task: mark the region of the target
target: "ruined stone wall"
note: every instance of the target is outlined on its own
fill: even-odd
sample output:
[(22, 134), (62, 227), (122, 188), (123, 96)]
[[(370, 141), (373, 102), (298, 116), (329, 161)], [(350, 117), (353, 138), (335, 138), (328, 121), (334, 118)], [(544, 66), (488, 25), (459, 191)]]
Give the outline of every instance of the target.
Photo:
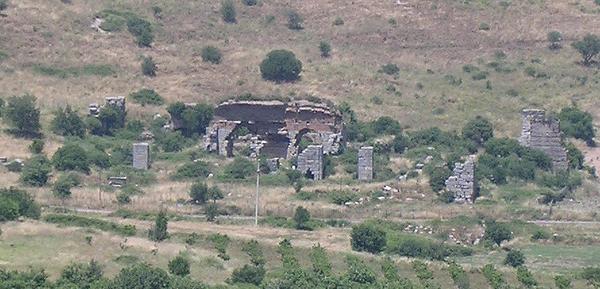
[(358, 175), (358, 180), (369, 181), (373, 179), (373, 170), (374, 172), (373, 163), (373, 147), (361, 147), (358, 152), (358, 170), (357, 168)]
[(149, 169), (150, 163), (150, 145), (147, 143), (134, 143), (133, 146), (133, 167), (136, 169), (146, 170)]
[(475, 174), (475, 156), (470, 156), (465, 163), (455, 163), (455, 165), (452, 176), (451, 176), (445, 181), (446, 189), (454, 194), (455, 202), (462, 203), (472, 203), (476, 195), (476, 182), (474, 172)]
[(323, 146), (319, 145), (310, 145), (298, 155), (298, 161), (297, 170), (304, 174), (312, 175), (313, 180), (319, 180), (323, 179)]
[(523, 146), (540, 150), (547, 154), (553, 161), (553, 166), (555, 170), (566, 170), (568, 167), (567, 153), (561, 142), (561, 134), (559, 120), (546, 117), (544, 110), (534, 109), (525, 109), (522, 113), (522, 131), (518, 142)]

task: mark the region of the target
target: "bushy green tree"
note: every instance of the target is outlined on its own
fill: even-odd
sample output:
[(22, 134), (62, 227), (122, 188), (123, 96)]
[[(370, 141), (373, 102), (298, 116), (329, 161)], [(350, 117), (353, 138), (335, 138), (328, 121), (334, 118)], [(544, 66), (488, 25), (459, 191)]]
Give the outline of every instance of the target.
[(70, 170), (78, 171), (86, 173), (86, 174), (90, 172), (90, 163), (85, 150), (80, 146), (76, 144), (72, 143), (68, 143), (63, 146), (56, 151), (52, 158), (52, 162), (54, 166), (57, 170), (63, 171)]
[[(33, 198), (30, 194), (23, 190), (18, 189), (12, 187), (0, 189), (0, 203), (4, 202), (4, 201), (17, 203), (18, 209), (18, 216), (22, 216), (35, 219), (39, 219), (41, 213), (40, 206), (35, 202)], [(4, 212), (0, 209), (0, 215)]]
[[(73, 288), (86, 289), (95, 289), (94, 284), (99, 281), (103, 278), (103, 270), (101, 265), (95, 260), (91, 260), (88, 264), (82, 263), (73, 263), (64, 268), (62, 272), (60, 277), (56, 283), (61, 286), (65, 286), (64, 288), (72, 288), (70, 286), (76, 286)], [(56, 287), (58, 288), (62, 288), (64, 287)]]
[(295, 81), (299, 79), (302, 69), (302, 65), (301, 61), (297, 59), (293, 52), (286, 50), (273, 50), (267, 54), (266, 58), (260, 63), (260, 69), (263, 79), (278, 82)]
[(208, 199), (208, 189), (209, 191), (207, 184), (203, 182), (197, 182), (192, 185), (190, 189), (189, 194), (193, 202), (197, 204), (205, 204)]
[(23, 183), (27, 185), (40, 187), (45, 185), (47, 183), (51, 170), (51, 165), (49, 160), (45, 156), (41, 155), (37, 155), (26, 161), (21, 172), (20, 179)]
[(483, 117), (477, 116), (476, 118), (469, 121), (463, 128), (462, 133), (463, 137), (472, 141), (479, 146), (481, 146), (487, 141), (493, 137), (494, 130), (492, 125), (490, 121)]
[(186, 276), (190, 274), (190, 263), (188, 259), (184, 256), (180, 254), (173, 259), (169, 261), (168, 265), (169, 271), (172, 274), (179, 276)]
[(382, 252), (386, 244), (386, 232), (383, 230), (371, 224), (363, 223), (352, 228), (351, 237), (351, 245), (353, 250), (358, 251), (364, 251), (376, 254), (377, 253)]
[(139, 263), (123, 269), (120, 272), (114, 279), (110, 288), (119, 289), (170, 289), (170, 279), (167, 272), (159, 268), (155, 268), (143, 263)]
[(233, 283), (242, 283), (253, 284), (257, 286), (261, 284), (266, 272), (262, 266), (255, 266), (246, 264), (241, 268), (237, 268), (232, 272), (231, 281)]
[(491, 220), (486, 222), (486, 226), (484, 236), (485, 239), (491, 241), (499, 246), (503, 241), (511, 240), (513, 236), (509, 226), (505, 223), (498, 222)]
[(165, 211), (161, 210), (155, 219), (155, 223), (153, 227), (149, 230), (149, 237), (151, 240), (160, 242), (168, 238), (169, 236), (167, 229), (168, 223), (168, 219)]
[(127, 24), (128, 30), (136, 39), (136, 43), (141, 47), (150, 47), (154, 39), (151, 23), (147, 21), (136, 16), (127, 18)]
[(577, 169), (578, 170), (583, 168), (584, 159), (584, 155), (583, 154), (573, 143), (569, 142), (570, 143), (567, 143), (565, 147), (567, 150), (567, 158), (569, 163), (569, 167), (573, 169)]
[(448, 167), (445, 166), (441, 167), (435, 167), (430, 170), (428, 170), (429, 178), (430, 178), (429, 183), (431, 188), (434, 192), (438, 192), (444, 189), (445, 187), (445, 182), (452, 174), (452, 172)]
[(9, 131), (17, 136), (34, 137), (39, 135), (41, 126), (40, 123), (40, 111), (36, 106), (36, 97), (26, 94), (19, 97), (10, 97), (7, 102), (6, 106), (3, 110), (2, 116), (5, 121), (10, 127)]
[(205, 162), (201, 161), (196, 161), (194, 162), (190, 162), (185, 164), (178, 168), (172, 178), (178, 180), (186, 179), (203, 178), (207, 177), (210, 173), (209, 164)]
[(54, 117), (51, 123), (51, 130), (56, 134), (64, 136), (73, 136), (82, 137), (85, 135), (85, 131), (86, 127), (84, 122), (80, 116), (78, 115), (76, 111), (72, 110), (71, 106), (67, 105), (64, 109), (60, 108), (54, 113)]
[(593, 119), (591, 114), (587, 112), (582, 111), (576, 107), (564, 107), (560, 112), (558, 116), (560, 120), (560, 124), (561, 130), (566, 136), (581, 139), (587, 142), (587, 144), (591, 146), (594, 145), (594, 140), (595, 134), (593, 126)]
[(404, 153), (407, 147), (408, 148), (410, 144), (410, 140), (406, 135), (402, 134), (397, 134), (394, 138), (392, 142), (392, 147), (395, 153), (400, 153), (398, 154)]
[(533, 274), (524, 266), (521, 266), (517, 267), (517, 277), (518, 281), (522, 283), (526, 288), (536, 288), (538, 284), (538, 283), (533, 276)]
[(301, 206), (298, 206), (295, 211), (294, 218), (293, 218), (295, 223), (296, 229), (304, 230), (309, 229), (308, 224), (311, 218), (310, 213), (308, 210)]
[(521, 266), (525, 264), (525, 258), (524, 254), (520, 251), (514, 249), (509, 251), (504, 261), (504, 265), (509, 265), (513, 267), (517, 267)]
[(345, 260), (348, 267), (346, 275), (349, 280), (361, 284), (372, 284), (376, 282), (376, 276), (372, 269), (367, 266), (364, 261), (353, 255), (348, 255)]
[(87, 118), (93, 120), (87, 125), (93, 126), (89, 128), (93, 134), (100, 135), (113, 135), (115, 131), (124, 127), (125, 127), (126, 112), (115, 106), (109, 105), (102, 108), (97, 119), (93, 118), (94, 117)]
[(152, 77), (156, 76), (157, 66), (152, 57), (143, 57), (141, 65), (141, 68), (143, 75)]
[(179, 123), (182, 134), (186, 137), (192, 137), (198, 135), (204, 134), (209, 123), (212, 119), (214, 110), (213, 107), (207, 104), (197, 104), (194, 106), (187, 106), (181, 102), (177, 102), (170, 105), (167, 110), (174, 121)]
[(209, 45), (204, 47), (201, 52), (201, 57), (204, 62), (209, 62), (213, 64), (220, 64), (222, 60), (222, 54), (220, 50), (216, 47), (212, 46)]
[(80, 181), (78, 177), (75, 175), (70, 174), (66, 174), (59, 177), (59, 178), (53, 185), (52, 192), (55, 197), (64, 200), (70, 198), (72, 194), (71, 189), (75, 186), (79, 185)]
[(251, 263), (256, 266), (263, 266), (266, 262), (263, 251), (260, 246), (257, 240), (251, 240), (245, 243), (244, 243), (242, 247), (242, 251), (246, 253), (250, 258)]
[(584, 65), (589, 66), (593, 61), (594, 57), (600, 53), (600, 37), (592, 34), (587, 34), (582, 40), (574, 42), (572, 46), (581, 54)]
[(237, 22), (236, 17), (236, 11), (234, 3), (232, 0), (223, 0), (221, 3), (221, 13), (223, 21), (227, 23), (235, 23)]

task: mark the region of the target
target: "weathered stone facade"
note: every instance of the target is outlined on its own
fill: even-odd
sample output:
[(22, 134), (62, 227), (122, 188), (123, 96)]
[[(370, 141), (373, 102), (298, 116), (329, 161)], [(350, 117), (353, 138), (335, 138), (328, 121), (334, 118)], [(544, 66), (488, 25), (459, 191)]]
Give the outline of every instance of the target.
[(150, 163), (150, 145), (147, 143), (134, 143), (133, 146), (133, 167), (136, 169), (146, 170), (149, 169)]
[(475, 156), (469, 156), (465, 163), (456, 163), (453, 171), (453, 175), (451, 176), (445, 181), (446, 189), (450, 192), (454, 193), (454, 201), (458, 203), (472, 203), (476, 197), (477, 187), (475, 176)]
[(553, 168), (556, 170), (566, 170), (568, 167), (567, 153), (566, 149), (562, 146), (560, 126), (559, 120), (546, 117), (544, 110), (536, 109), (525, 109), (522, 113), (522, 131), (518, 142), (523, 146), (540, 150), (547, 154), (553, 161)]
[(373, 179), (374, 166), (373, 157), (373, 147), (369, 146), (370, 147), (361, 147), (358, 152), (358, 166), (357, 170), (358, 176), (358, 180), (369, 181)]
[(254, 153), (262, 156), (282, 158), (291, 158), (298, 155), (298, 146), (302, 138), (308, 138), (314, 144), (322, 145), (325, 154), (334, 154), (339, 152), (342, 146), (342, 120), (340, 114), (325, 104), (306, 101), (294, 101), (286, 103), (279, 101), (237, 101), (231, 100), (220, 104), (216, 107), (213, 119), (207, 128), (204, 140), (204, 146), (207, 151), (214, 151), (225, 156), (232, 156), (234, 143), (241, 140), (238, 131), (242, 128), (257, 138), (245, 139), (250, 142)]
[(323, 179), (323, 156), (324, 154), (322, 145), (310, 145), (298, 155), (298, 161), (297, 170), (309, 177), (312, 177), (313, 180), (319, 180)]

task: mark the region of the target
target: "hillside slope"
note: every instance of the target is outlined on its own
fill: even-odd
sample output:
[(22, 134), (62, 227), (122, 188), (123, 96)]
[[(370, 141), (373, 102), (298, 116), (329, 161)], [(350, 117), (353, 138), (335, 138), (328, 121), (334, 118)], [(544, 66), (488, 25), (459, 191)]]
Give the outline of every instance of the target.
[[(580, 57), (570, 46), (571, 42), (600, 27), (599, 7), (590, 0), (578, 1), (462, 1), (454, 0), (432, 1), (311, 0), (298, 2), (278, 0), (259, 1), (259, 6), (248, 7), (236, 0), (237, 24), (226, 24), (220, 19), (220, 1), (77, 0), (65, 1), (13, 0), (0, 19), (0, 51), (7, 55), (0, 62), (0, 95), (7, 96), (29, 93), (36, 94), (46, 116), (56, 107), (69, 103), (84, 111), (90, 102), (97, 102), (107, 95), (125, 95), (144, 87), (153, 88), (169, 100), (216, 102), (230, 96), (249, 92), (258, 95), (313, 95), (339, 102), (345, 101), (351, 103), (362, 118), (369, 119), (382, 115), (392, 115), (408, 127), (440, 126), (451, 129), (459, 128), (467, 119), (480, 113), (492, 119), (501, 133), (514, 135), (519, 131), (520, 109), (531, 106), (557, 110), (574, 102), (600, 119), (597, 94), (600, 77), (598, 68), (586, 68), (576, 64)], [(132, 12), (152, 22), (156, 38), (151, 48), (139, 48), (127, 31), (103, 33), (90, 28), (94, 16), (106, 9)], [(282, 48), (293, 50), (305, 66), (301, 79), (298, 83), (278, 85), (261, 80), (258, 64), (270, 50)], [(223, 64), (215, 65), (202, 62), (199, 51), (206, 45), (218, 46), (224, 54)], [(154, 57), (159, 67), (157, 78), (144, 77), (139, 69), (142, 55)], [(553, 29), (562, 32), (565, 39), (562, 50), (552, 51), (547, 48), (546, 34)], [(304, 17), (304, 30), (295, 31), (286, 28), (287, 14), (293, 8)], [(396, 63), (401, 71), (396, 77), (377, 72), (386, 63)], [(331, 58), (321, 58), (318, 47), (321, 40), (330, 42), (333, 49)], [(151, 115), (158, 110), (129, 105), (133, 115)], [(106, 75), (85, 70), (86, 65), (100, 65), (109, 71)], [(161, 18), (153, 17), (152, 6), (162, 8)], [(476, 66), (475, 72), (465, 72), (464, 65)], [(343, 19), (344, 25), (332, 25), (336, 18)], [(480, 30), (487, 24), (490, 30)]]

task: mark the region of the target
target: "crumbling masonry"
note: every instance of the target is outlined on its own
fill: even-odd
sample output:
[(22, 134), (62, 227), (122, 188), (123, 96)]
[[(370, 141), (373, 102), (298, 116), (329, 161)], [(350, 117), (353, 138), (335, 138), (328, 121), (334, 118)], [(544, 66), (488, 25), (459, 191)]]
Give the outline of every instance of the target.
[(373, 179), (373, 147), (369, 146), (370, 147), (361, 147), (358, 152), (358, 166), (357, 170), (358, 176), (358, 180), (369, 181)]
[(314, 180), (319, 180), (323, 179), (323, 145), (310, 145), (298, 155), (298, 161), (297, 170), (308, 177)]
[(536, 109), (525, 109), (522, 113), (522, 131), (518, 142), (523, 146), (540, 150), (547, 154), (552, 159), (554, 170), (566, 170), (568, 167), (567, 152), (562, 145), (561, 138), (561, 134), (559, 120), (546, 117), (544, 110)]
[(465, 163), (456, 163), (452, 175), (445, 182), (446, 190), (454, 194), (454, 201), (458, 203), (473, 203), (475, 196), (476, 198), (477, 187), (476, 180), (474, 175), (475, 171), (475, 156), (469, 156)]
[[(249, 143), (254, 156), (259, 155), (271, 158), (291, 158), (298, 155), (298, 145), (303, 138), (309, 139), (310, 143), (321, 145), (324, 154), (333, 154), (338, 153), (342, 145), (342, 122), (341, 115), (326, 104), (307, 101), (294, 101), (287, 103), (279, 101), (238, 101), (232, 100), (221, 103), (216, 107), (213, 119), (207, 128), (204, 140), (205, 150), (217, 152), (221, 155), (232, 157), (235, 141)], [(241, 130), (250, 134), (245, 136), (238, 135)]]
[(91, 103), (88, 107), (88, 111), (89, 115), (98, 117), (97, 116), (99, 115), (102, 108), (108, 106), (112, 106), (117, 108), (123, 112), (125, 112), (126, 108), (126, 102), (125, 97), (121, 96), (116, 96), (112, 97), (105, 97), (105, 104), (101, 106), (99, 104), (95, 103)]

